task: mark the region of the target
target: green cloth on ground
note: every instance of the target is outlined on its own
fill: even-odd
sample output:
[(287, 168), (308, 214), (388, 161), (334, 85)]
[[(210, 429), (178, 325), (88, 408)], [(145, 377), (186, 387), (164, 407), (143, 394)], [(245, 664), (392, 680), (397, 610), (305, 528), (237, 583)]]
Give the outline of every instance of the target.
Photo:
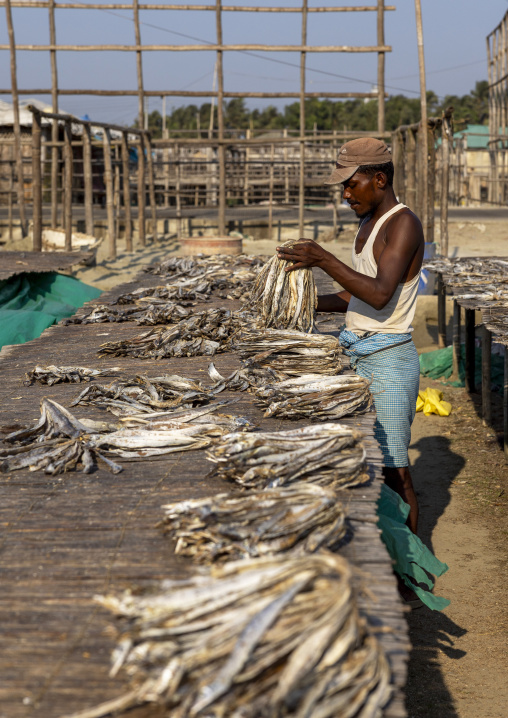
[[(431, 593), (434, 583), (429, 573), (439, 577), (448, 570), (448, 566), (437, 559), (418, 537), (409, 530), (405, 523), (410, 510), (409, 505), (404, 502), (401, 497), (383, 483), (377, 509), (378, 517), (378, 526), (381, 530), (381, 537), (394, 563), (394, 569), (408, 587), (414, 591), (424, 604), (433, 610), (442, 610), (451, 602), (447, 599), (436, 596)], [(416, 586), (411, 579), (416, 580)]]
[[(420, 373), (432, 379), (448, 378), (452, 375), (453, 353), (452, 346), (420, 354), (419, 358), (420, 366)], [(504, 359), (500, 356), (493, 354), (491, 358), (491, 383), (497, 387), (503, 387), (504, 377)], [(459, 381), (444, 382), (452, 386), (464, 386), (465, 382), (465, 345), (462, 343), (459, 365)], [(481, 384), (481, 348), (475, 348), (475, 385)]]
[(23, 343), (36, 338), (48, 327), (66, 317), (73, 315), (77, 309), (87, 302), (100, 296), (101, 290), (85, 284), (77, 279), (54, 272), (45, 272), (41, 273), (23, 273), (0, 282), (0, 346)]

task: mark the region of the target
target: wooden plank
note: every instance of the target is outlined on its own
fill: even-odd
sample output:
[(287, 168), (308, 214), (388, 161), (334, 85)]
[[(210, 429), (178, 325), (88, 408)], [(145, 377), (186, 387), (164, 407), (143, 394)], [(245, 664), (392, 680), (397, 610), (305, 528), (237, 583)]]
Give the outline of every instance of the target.
[(42, 252), (0, 251), (0, 280), (4, 280), (21, 273), (30, 272), (38, 273), (43, 272), (49, 272), (66, 271), (79, 264), (89, 264), (93, 262), (95, 256), (93, 252)]

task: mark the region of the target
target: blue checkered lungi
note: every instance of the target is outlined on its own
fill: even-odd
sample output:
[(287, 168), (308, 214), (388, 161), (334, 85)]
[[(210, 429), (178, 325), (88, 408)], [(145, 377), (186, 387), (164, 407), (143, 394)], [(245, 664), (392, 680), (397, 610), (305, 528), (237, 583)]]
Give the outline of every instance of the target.
[(346, 352), (351, 358), (351, 363), (358, 375), (366, 378), (372, 382), (370, 389), (372, 393), (377, 416), (373, 431), (383, 453), (385, 467), (404, 467), (409, 465), (408, 450), (411, 439), (411, 425), (415, 416), (419, 385), (419, 375), (420, 371), (418, 355), (410, 334), (372, 334), (368, 336), (359, 337), (349, 330), (343, 329), (338, 339)]

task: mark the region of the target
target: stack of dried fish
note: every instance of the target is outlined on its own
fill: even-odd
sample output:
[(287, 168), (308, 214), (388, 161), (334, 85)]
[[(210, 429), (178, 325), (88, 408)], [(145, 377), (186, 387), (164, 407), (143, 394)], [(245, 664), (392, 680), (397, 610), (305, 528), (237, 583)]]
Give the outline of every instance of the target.
[(338, 374), (342, 368), (341, 356), (342, 350), (336, 337), (324, 334), (307, 334), (297, 331), (266, 329), (261, 330), (249, 329), (241, 332), (234, 340), (232, 348), (238, 352), (246, 366), (259, 367), (266, 367), (292, 375), (309, 374)]
[(77, 469), (80, 465), (85, 473), (91, 472), (97, 463), (104, 463), (108, 469), (114, 473), (120, 472), (123, 468), (105, 457), (94, 442), (91, 434), (109, 428), (104, 423), (85, 420), (79, 421), (62, 406), (47, 398), (41, 400), (41, 415), (39, 420), (34, 426), (16, 431), (5, 437), (4, 442), (8, 444), (19, 444), (15, 447), (0, 448), (0, 470), (6, 472), (29, 467), (30, 471), (41, 470), (53, 475)]
[(199, 562), (220, 562), (283, 552), (313, 553), (321, 547), (334, 548), (345, 535), (345, 517), (343, 509), (334, 491), (310, 484), (298, 483), (293, 486), (255, 492), (239, 497), (223, 494), (203, 499), (195, 499), (162, 506), (165, 513), (164, 525), (166, 532), (177, 540), (175, 553), (192, 557)]
[(209, 269), (215, 270), (227, 267), (230, 273), (234, 273), (244, 270), (250, 270), (257, 273), (265, 261), (261, 256), (239, 255), (197, 255), (193, 257), (171, 257), (156, 265), (148, 267), (146, 271), (156, 275), (165, 276), (169, 275), (184, 276), (196, 276)]
[(305, 480), (314, 484), (335, 489), (354, 486), (365, 482), (368, 477), (364, 474), (366, 454), (361, 442), (362, 434), (338, 423), (327, 423), (319, 426), (306, 426), (298, 429), (278, 432), (257, 432), (244, 434), (234, 433), (225, 436), (208, 454), (209, 459), (216, 463), (215, 474), (222, 478), (232, 480), (246, 487), (258, 489), (267, 487), (271, 488)]
[[(281, 329), (295, 329), (305, 332), (312, 332), (314, 325), (314, 315), (317, 302), (317, 291), (311, 269), (301, 269), (289, 272), (284, 271), (292, 263), (279, 259), (276, 255), (268, 261), (259, 274), (254, 284), (250, 298), (250, 304), (261, 317), (265, 326)], [(282, 246), (292, 247), (298, 240), (290, 240)]]
[(115, 415), (120, 416), (173, 409), (180, 407), (190, 407), (209, 402), (213, 399), (213, 394), (205, 390), (200, 383), (177, 375), (168, 375), (151, 378), (142, 375), (138, 375), (133, 378), (115, 380), (109, 385), (94, 384), (85, 388), (70, 406), (80, 405), (94, 405), (108, 410)]
[(217, 409), (231, 402), (223, 402), (206, 407), (194, 409), (183, 409), (169, 412), (165, 411), (129, 415), (120, 419), (122, 424), (129, 427), (143, 426), (146, 430), (170, 430), (183, 428), (187, 425), (212, 424), (219, 429), (221, 434), (248, 430), (254, 427), (246, 418), (228, 414), (216, 413)]
[(369, 390), (370, 383), (365, 379), (356, 375), (323, 376), (315, 374), (309, 374), (285, 380), (255, 390), (259, 405), (267, 406), (264, 417), (277, 416), (290, 419), (308, 418), (314, 421), (336, 419), (355, 413), (362, 413), (368, 410), (372, 403), (372, 397)]
[(246, 323), (245, 315), (222, 308), (201, 311), (190, 317), (167, 329), (155, 329), (130, 339), (104, 343), (99, 352), (99, 356), (111, 355), (116, 356), (130, 356), (142, 358), (160, 359), (173, 356), (179, 357), (188, 356), (211, 355), (228, 350), (232, 336)]
[(263, 368), (252, 366), (246, 366), (240, 370), (236, 370), (227, 377), (223, 377), (217, 370), (212, 361), (208, 366), (208, 373), (214, 384), (210, 389), (213, 394), (217, 394), (224, 390), (233, 391), (245, 391), (253, 387), (259, 387), (288, 378), (287, 375), (269, 368)]
[(63, 321), (66, 324), (87, 324), (96, 323), (133, 321), (141, 325), (167, 324), (178, 321), (189, 316), (193, 313), (192, 309), (184, 307), (171, 301), (165, 301), (160, 304), (151, 302), (144, 306), (138, 306), (121, 309), (108, 305), (96, 305), (91, 312), (87, 314), (79, 314)]
[(202, 279), (197, 283), (195, 279), (191, 279), (174, 284), (152, 287), (142, 287), (130, 293), (123, 294), (118, 297), (115, 303), (120, 305), (129, 304), (138, 304), (140, 300), (149, 298), (151, 301), (162, 300), (166, 302), (172, 300), (178, 300), (179, 303), (186, 302), (208, 301), (212, 284), (210, 280)]
[(47, 366), (37, 366), (32, 370), (25, 374), (25, 384), (30, 385), (36, 381), (42, 384), (46, 384), (50, 386), (57, 383), (74, 383), (87, 382), (96, 377), (113, 375), (119, 371), (119, 367), (101, 370), (84, 367), (72, 366), (61, 366), (49, 365)]
[(165, 581), (158, 592), (138, 596), (128, 592), (118, 597), (110, 594), (96, 599), (120, 619), (124, 627), (113, 656), (112, 675), (123, 666), (132, 679), (133, 689), (120, 698), (76, 714), (72, 718), (92, 715), (96, 718), (147, 703), (161, 703), (173, 718), (215, 718), (219, 716), (245, 718), (305, 716), (309, 718), (329, 718), (333, 716), (378, 718), (391, 695), (389, 668), (382, 649), (359, 616), (351, 583), (351, 570), (348, 563), (337, 555), (325, 552), (297, 558), (264, 558), (233, 562), (201, 572), (184, 581)]

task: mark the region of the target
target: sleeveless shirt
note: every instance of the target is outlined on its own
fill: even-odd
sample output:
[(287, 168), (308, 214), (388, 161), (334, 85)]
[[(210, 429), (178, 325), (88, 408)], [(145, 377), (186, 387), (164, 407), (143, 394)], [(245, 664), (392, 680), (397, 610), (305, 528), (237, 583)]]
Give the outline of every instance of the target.
[[(377, 332), (396, 334), (402, 334), (413, 331), (411, 324), (415, 313), (420, 271), (413, 279), (406, 283), (399, 284), (393, 296), (382, 310), (377, 310), (365, 302), (353, 296), (351, 298), (346, 315), (346, 328), (356, 333)], [(357, 254), (355, 249), (356, 237), (352, 249), (352, 267), (358, 272), (371, 277), (376, 277), (378, 268), (373, 253), (374, 242), (381, 227), (389, 217), (406, 206), (400, 202), (380, 218), (376, 223), (361, 252)]]

